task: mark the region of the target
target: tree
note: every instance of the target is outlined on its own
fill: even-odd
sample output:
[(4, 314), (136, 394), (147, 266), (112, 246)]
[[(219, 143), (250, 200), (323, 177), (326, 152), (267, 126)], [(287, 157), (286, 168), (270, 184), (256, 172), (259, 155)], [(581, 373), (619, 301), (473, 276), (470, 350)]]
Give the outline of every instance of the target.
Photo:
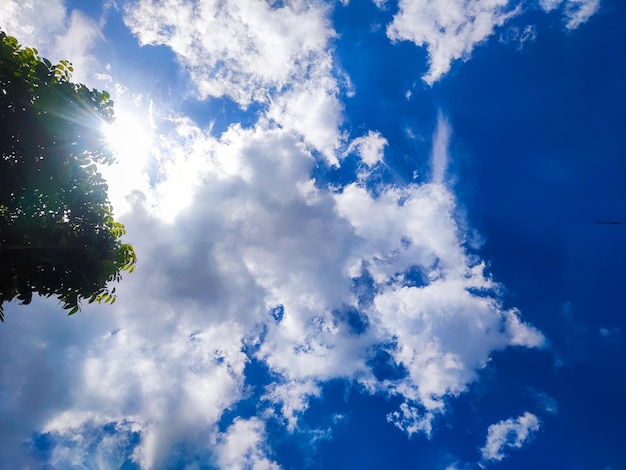
[(126, 228), (114, 219), (108, 198), (106, 182), (98, 171), (98, 164), (112, 164), (113, 156), (105, 141), (104, 125), (114, 120), (113, 104), (108, 93), (89, 89), (84, 85), (70, 82), (72, 67), (66, 60), (55, 65), (39, 56), (37, 49), (21, 47), (16, 39), (0, 31), (0, 320), (4, 321), (2, 303), (16, 298), (24, 304), (30, 303), (33, 293), (48, 297), (56, 296), (70, 315), (80, 310), (80, 300), (114, 302), (115, 287), (109, 291), (108, 282), (121, 280), (121, 271), (132, 272), (137, 260), (132, 246), (121, 242)]

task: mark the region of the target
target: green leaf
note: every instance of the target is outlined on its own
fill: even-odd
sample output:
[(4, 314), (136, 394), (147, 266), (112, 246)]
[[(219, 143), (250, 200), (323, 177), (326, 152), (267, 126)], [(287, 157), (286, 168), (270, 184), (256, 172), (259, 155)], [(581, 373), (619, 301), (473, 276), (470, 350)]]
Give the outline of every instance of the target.
[[(71, 83), (72, 64), (64, 59), (54, 66), (47, 58), (40, 58), (38, 49), (21, 47), (16, 39), (0, 31), (0, 73), (11, 83), (0, 95), (0, 230), (3, 244), (12, 245), (15, 249), (3, 248), (0, 263), (0, 305), (18, 296), (17, 292), (21, 289), (22, 300), (30, 300), (23, 295), (27, 287), (33, 293), (59, 299), (61, 307), (71, 315), (80, 311), (80, 301), (114, 303), (115, 287), (109, 292), (109, 282), (121, 280), (121, 271), (133, 272), (137, 259), (131, 245), (121, 243), (126, 228), (114, 219), (105, 182), (96, 165), (111, 164), (114, 159), (101, 128), (92, 124), (102, 120), (110, 122), (114, 117), (113, 103), (108, 92), (92, 90), (83, 85)], [(19, 118), (5, 110), (21, 110)]]

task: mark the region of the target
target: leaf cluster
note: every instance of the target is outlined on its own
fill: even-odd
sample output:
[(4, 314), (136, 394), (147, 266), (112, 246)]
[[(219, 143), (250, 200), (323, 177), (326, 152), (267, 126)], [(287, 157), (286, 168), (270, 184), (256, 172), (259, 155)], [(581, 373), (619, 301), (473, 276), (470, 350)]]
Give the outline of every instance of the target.
[(114, 159), (103, 134), (104, 124), (114, 121), (113, 102), (106, 91), (99, 91), (71, 82), (72, 65), (65, 60), (54, 66), (49, 60), (40, 57), (37, 49), (21, 47), (16, 39), (0, 31), (0, 320), (3, 320), (2, 303), (16, 298), (25, 304), (30, 303), (33, 293), (57, 297), (71, 315), (80, 309), (80, 300), (114, 302), (114, 289), (109, 292), (108, 282), (121, 280), (121, 271), (132, 271), (137, 261), (133, 247), (120, 241), (126, 230), (122, 224), (114, 220), (106, 183), (98, 169), (98, 165), (111, 164)]

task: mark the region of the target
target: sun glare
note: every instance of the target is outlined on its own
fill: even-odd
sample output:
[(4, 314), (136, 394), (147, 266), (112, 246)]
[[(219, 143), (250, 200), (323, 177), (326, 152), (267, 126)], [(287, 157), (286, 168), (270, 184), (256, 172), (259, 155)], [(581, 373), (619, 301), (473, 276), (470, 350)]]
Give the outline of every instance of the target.
[(116, 115), (115, 122), (107, 127), (106, 132), (107, 141), (114, 152), (117, 159), (126, 161), (129, 160), (145, 162), (151, 143), (151, 128), (148, 116), (141, 118), (136, 115), (125, 112), (121, 112)]
[(109, 187), (109, 197), (117, 214), (125, 212), (130, 208), (126, 197), (135, 190), (143, 190), (147, 184), (146, 167), (153, 143), (153, 132), (149, 113), (138, 109), (131, 112), (123, 110), (116, 110), (116, 117), (115, 122), (104, 129), (107, 141), (114, 154), (115, 160), (114, 164), (101, 170), (107, 180)]

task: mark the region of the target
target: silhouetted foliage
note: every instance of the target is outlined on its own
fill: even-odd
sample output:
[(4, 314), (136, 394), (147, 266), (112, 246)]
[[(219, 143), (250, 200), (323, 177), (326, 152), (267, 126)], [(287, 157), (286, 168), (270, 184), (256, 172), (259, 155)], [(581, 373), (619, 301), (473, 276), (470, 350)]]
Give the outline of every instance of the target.
[(102, 125), (114, 121), (113, 104), (107, 92), (99, 92), (70, 81), (72, 66), (66, 60), (54, 65), (46, 59), (40, 58), (36, 49), (21, 47), (16, 39), (0, 31), (0, 320), (4, 321), (2, 303), (16, 298), (24, 304), (30, 303), (33, 293), (57, 297), (70, 315), (78, 311), (80, 300), (113, 302), (115, 298), (107, 286), (109, 281), (120, 281), (122, 271), (132, 271), (137, 260), (132, 246), (119, 241), (125, 232), (124, 226), (114, 220), (105, 182), (96, 164), (112, 164), (112, 154), (105, 141)]

